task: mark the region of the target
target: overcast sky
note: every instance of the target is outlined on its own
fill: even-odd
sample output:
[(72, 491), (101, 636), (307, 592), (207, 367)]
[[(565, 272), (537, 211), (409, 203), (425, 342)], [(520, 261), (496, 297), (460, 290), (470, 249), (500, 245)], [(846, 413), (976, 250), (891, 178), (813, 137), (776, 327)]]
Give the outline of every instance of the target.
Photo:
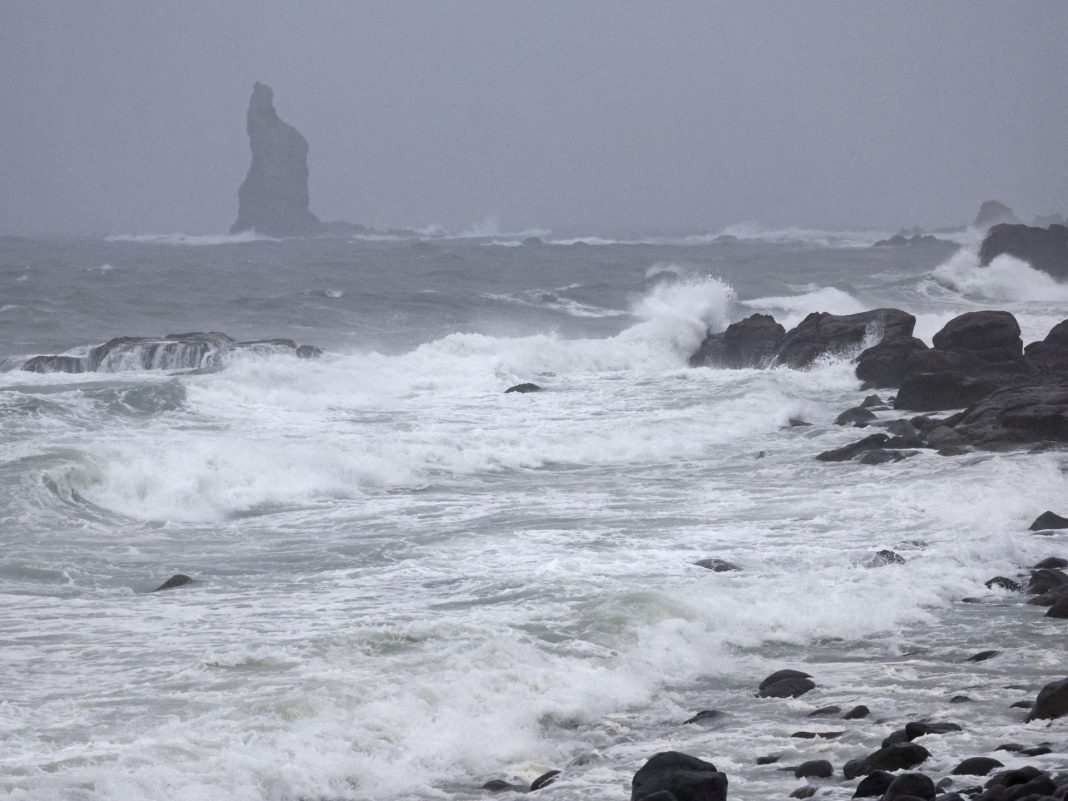
[(0, 6), (0, 233), (220, 232), (236, 219), (236, 193), (250, 162), (244, 116), (253, 81), (272, 85), (279, 114), (309, 139), (312, 210), (325, 220), (344, 219), (380, 227), (442, 225), (456, 229), (493, 216), (503, 229), (707, 231), (737, 222), (890, 228), (913, 223), (940, 225), (969, 221), (984, 198), (1001, 198), (1023, 215), (1068, 211), (1068, 2), (578, 2), (254, 2), (181, 0), (1, 1)]

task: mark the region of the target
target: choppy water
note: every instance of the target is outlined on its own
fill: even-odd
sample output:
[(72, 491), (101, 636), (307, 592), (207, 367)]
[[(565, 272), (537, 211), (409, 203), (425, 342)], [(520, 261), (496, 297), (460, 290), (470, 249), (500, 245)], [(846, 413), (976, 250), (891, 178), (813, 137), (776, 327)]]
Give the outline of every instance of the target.
[[(1068, 316), (1068, 290), (1010, 258), (980, 270), (970, 248), (868, 249), (874, 235), (736, 230), (739, 242), (712, 242), (712, 237), (522, 244), (522, 237), (397, 241), (160, 237), (57, 241), (0, 239), (0, 357), (9, 368), (31, 354), (81, 351), (113, 336), (216, 329), (241, 338), (287, 337), (325, 349), (321, 360), (250, 355), (217, 372), (0, 373), (0, 793), (14, 799), (475, 799), (491, 777), (529, 781), (548, 768), (565, 769), (546, 799), (626, 799), (630, 775), (653, 752), (671, 747), (711, 759), (730, 776), (732, 799), (780, 798), (800, 782), (752, 760), (759, 753), (784, 753), (782, 765), (825, 756), (836, 764), (871, 751), (893, 726), (925, 714), (962, 723), (964, 733), (923, 739), (940, 771), (1007, 741), (1060, 743), (1058, 753), (1027, 762), (1061, 766), (1066, 727), (1028, 724), (1009, 705), (1065, 671), (1064, 626), (982, 581), (1065, 550), (1064, 540), (1032, 537), (1023, 529), (1046, 507), (1063, 511), (1067, 487), (1062, 453), (918, 457), (884, 467), (816, 463), (813, 455), (857, 436), (830, 423), (863, 396), (847, 362), (827, 362), (808, 372), (686, 369), (706, 327), (765, 310), (789, 326), (811, 311), (851, 312), (891, 304), (916, 313), (925, 339), (961, 310), (1010, 308), (1031, 340)], [(754, 700), (752, 690), (765, 674), (788, 665), (814, 673), (820, 689), (794, 701)], [(804, 717), (828, 703), (867, 704), (886, 725)], [(739, 563), (741, 573), (713, 573), (691, 564), (711, 555)], [(867, 560), (882, 547), (899, 551), (908, 563), (872, 569)], [(178, 571), (197, 583), (163, 594), (145, 592)], [(698, 709), (727, 713), (713, 728), (681, 724)], [(846, 731), (834, 741), (791, 739), (801, 729)], [(520, 380), (544, 385), (539, 395), (501, 394)], [(962, 660), (989, 647), (1005, 653), (982, 664)], [(848, 798), (853, 790), (830, 782), (823, 798)], [(960, 692), (974, 703), (947, 705)]]

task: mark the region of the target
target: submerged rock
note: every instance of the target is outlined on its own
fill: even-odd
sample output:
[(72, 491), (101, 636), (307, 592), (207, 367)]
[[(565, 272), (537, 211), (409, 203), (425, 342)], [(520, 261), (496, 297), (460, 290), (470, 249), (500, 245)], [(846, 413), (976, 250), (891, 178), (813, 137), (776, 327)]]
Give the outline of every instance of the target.
[(719, 558), (708, 558), (696, 561), (693, 565), (717, 572), (730, 572), (739, 571), (742, 569), (733, 563)]
[(632, 780), (631, 801), (639, 801), (660, 793), (668, 793), (679, 801), (725, 801), (727, 797), (728, 778), (711, 763), (681, 752), (670, 751), (655, 754), (637, 771)]
[(543, 391), (542, 387), (536, 384), (527, 382), (515, 385), (506, 389), (504, 394), (515, 393), (530, 393)]
[(885, 434), (880, 433), (870, 435), (854, 443), (845, 446), (820, 453), (816, 456), (816, 460), (832, 462), (847, 461), (853, 459), (866, 451), (881, 448), (887, 444), (890, 438)]
[(296, 236), (319, 233), (322, 227), (321, 222), (309, 209), (307, 153), (309, 144), (297, 130), (280, 119), (273, 104), (273, 90), (257, 81), (254, 85), (247, 113), (247, 132), (249, 136), (252, 160), (248, 173), (239, 190), (239, 216), (229, 231), (237, 233), (253, 229), (259, 233), (277, 236)]
[(183, 574), (175, 574), (150, 592), (157, 592), (175, 588), (189, 584), (195, 581), (190, 577)]

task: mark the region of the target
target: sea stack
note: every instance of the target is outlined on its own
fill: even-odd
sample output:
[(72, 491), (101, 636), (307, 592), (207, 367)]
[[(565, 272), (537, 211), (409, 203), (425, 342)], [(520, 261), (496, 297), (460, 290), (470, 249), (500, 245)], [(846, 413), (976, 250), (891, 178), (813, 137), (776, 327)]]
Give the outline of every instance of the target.
[(237, 233), (253, 229), (259, 233), (275, 236), (297, 236), (318, 233), (323, 225), (309, 209), (307, 153), (309, 143), (295, 128), (280, 119), (273, 105), (273, 92), (267, 85), (256, 82), (254, 86), (247, 113), (247, 126), (252, 156), (251, 166), (239, 192), (239, 212), (237, 221), (231, 226), (230, 233)]

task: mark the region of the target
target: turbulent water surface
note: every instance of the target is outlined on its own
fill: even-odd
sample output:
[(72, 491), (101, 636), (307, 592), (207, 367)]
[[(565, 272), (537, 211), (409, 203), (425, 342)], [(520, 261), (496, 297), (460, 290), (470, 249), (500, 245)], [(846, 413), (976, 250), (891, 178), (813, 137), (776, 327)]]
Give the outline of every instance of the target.
[[(525, 782), (553, 767), (564, 775), (540, 794), (549, 799), (627, 799), (632, 772), (656, 750), (677, 749), (710, 759), (731, 778), (731, 799), (781, 798), (801, 782), (754, 757), (782, 752), (784, 766), (822, 757), (835, 763), (870, 752), (895, 725), (924, 716), (961, 723), (963, 733), (924, 738), (934, 773), (1007, 742), (1064, 741), (1065, 727), (1027, 724), (1012, 704), (1064, 671), (1064, 626), (982, 582), (1057, 552), (1057, 540), (1029, 536), (1025, 526), (1043, 509), (1065, 510), (1064, 454), (923, 455), (882, 467), (814, 462), (814, 454), (857, 438), (831, 421), (863, 397), (848, 360), (827, 360), (808, 372), (690, 369), (685, 364), (706, 331), (760, 310), (791, 326), (812, 310), (849, 313), (884, 305), (911, 310), (924, 339), (961, 311), (1002, 307), (1016, 313), (1028, 342), (1068, 316), (1068, 289), (1008, 257), (981, 269), (970, 245), (870, 249), (875, 235), (745, 230), (732, 239), (525, 240), (521, 237), (277, 241), (246, 237), (119, 237), (108, 240), (0, 240), (0, 795), (16, 799), (476, 799), (489, 778)], [(287, 338), (324, 349), (318, 360), (268, 353), (235, 354), (222, 369), (33, 374), (15, 368), (33, 354), (78, 354), (116, 335), (157, 336), (218, 330), (240, 339)], [(752, 692), (762, 676), (784, 666), (808, 670), (820, 687), (798, 700), (755, 700)], [(804, 717), (830, 704), (869, 704), (878, 723)], [(744, 569), (721, 574), (693, 566), (700, 557), (726, 558)], [(872, 553), (890, 547), (907, 563), (872, 568)], [(169, 592), (147, 592), (176, 572), (196, 582)], [(709, 727), (681, 723), (703, 708), (725, 713)], [(802, 729), (846, 732), (833, 741), (791, 738)], [(829, 781), (821, 797), (848, 799), (853, 787)], [(539, 383), (541, 394), (502, 394), (512, 383)], [(989, 647), (1004, 653), (983, 663), (964, 660)], [(1027, 763), (1061, 766), (1056, 753)]]

